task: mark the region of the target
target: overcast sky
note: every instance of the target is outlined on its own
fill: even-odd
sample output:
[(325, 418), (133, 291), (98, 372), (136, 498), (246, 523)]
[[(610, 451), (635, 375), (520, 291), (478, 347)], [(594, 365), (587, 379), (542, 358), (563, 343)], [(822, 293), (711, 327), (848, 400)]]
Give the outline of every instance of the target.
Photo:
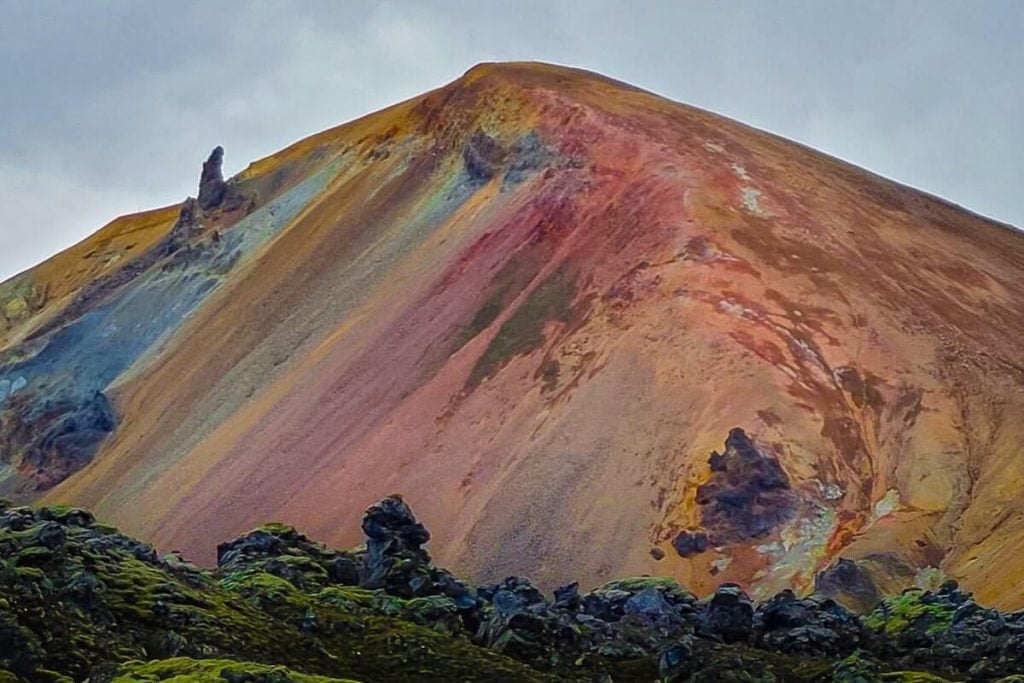
[(0, 0), (0, 280), (24, 269), (89, 234), (117, 215), (169, 204), (195, 193), (200, 164), (213, 146), (223, 144), (229, 174), (297, 139), (451, 81), (478, 61), (543, 60), (591, 69), (788, 137), (1008, 223), (1024, 223), (1024, 0), (884, 0), (602, 2), (593, 0), (490, 2), (485, 0), (204, 2), (139, 2), (56, 0)]

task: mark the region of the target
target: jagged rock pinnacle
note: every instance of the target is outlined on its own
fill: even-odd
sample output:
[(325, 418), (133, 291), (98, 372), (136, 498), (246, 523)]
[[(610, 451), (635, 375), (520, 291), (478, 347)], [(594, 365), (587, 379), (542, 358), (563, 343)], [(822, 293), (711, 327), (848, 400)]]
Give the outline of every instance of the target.
[(212, 151), (206, 162), (203, 164), (199, 187), (198, 201), (200, 208), (206, 211), (215, 208), (221, 204), (225, 195), (227, 185), (223, 178), (222, 167), (224, 151), (221, 146), (217, 146)]

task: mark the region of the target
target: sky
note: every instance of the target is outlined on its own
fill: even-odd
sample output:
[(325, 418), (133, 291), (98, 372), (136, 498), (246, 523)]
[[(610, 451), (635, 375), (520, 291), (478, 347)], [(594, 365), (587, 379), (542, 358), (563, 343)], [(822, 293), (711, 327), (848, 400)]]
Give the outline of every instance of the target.
[(1024, 227), (1024, 0), (731, 0), (725, 1), (443, 0), (387, 1), (325, 0), (225, 1), (0, 0), (0, 281), (27, 268), (92, 233), (117, 215), (172, 204), (195, 192), (201, 163), (216, 144), (225, 146), (228, 175), (298, 139), (447, 83), (481, 61), (538, 60), (586, 68), (782, 135), (1007, 223)]

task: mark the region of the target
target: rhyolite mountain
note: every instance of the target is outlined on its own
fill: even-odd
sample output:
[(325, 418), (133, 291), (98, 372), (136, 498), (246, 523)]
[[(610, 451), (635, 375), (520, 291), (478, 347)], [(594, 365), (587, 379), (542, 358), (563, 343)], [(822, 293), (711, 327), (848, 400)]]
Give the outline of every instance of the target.
[(219, 148), (203, 167), (197, 197), (175, 206), (117, 219), (81, 243), (0, 286), (0, 496), (38, 504), (79, 504), (156, 546), (210, 565), (218, 542), (272, 518), (342, 547), (360, 540), (359, 512), (383, 495), (400, 490), (434, 532), (431, 552), (441, 563), (479, 582), (526, 574), (548, 588), (575, 578), (589, 588), (614, 577), (642, 574), (672, 577), (701, 596), (730, 581), (763, 598), (785, 587), (822, 592), (863, 608), (906, 586), (956, 579), (983, 603), (1013, 610), (1024, 603), (1024, 236), (1010, 228), (789, 141), (590, 73), (542, 64), (488, 64), (435, 91), (298, 142), (224, 181)]

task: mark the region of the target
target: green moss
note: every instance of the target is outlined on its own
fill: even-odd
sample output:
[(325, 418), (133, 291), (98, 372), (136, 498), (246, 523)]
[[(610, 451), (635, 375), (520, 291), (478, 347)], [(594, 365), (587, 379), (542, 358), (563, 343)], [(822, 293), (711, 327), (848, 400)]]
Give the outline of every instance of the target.
[(485, 329), (499, 316), (505, 305), (509, 287), (500, 288), (491, 295), (476, 313), (468, 325), (460, 329), (454, 343), (454, 350), (459, 349)]
[(321, 591), (313, 596), (316, 601), (322, 605), (336, 608), (354, 614), (373, 614), (391, 617), (407, 614), (408, 606), (410, 601), (391, 595), (380, 589), (373, 590), (347, 586), (332, 586)]
[(870, 629), (882, 632), (891, 637), (897, 635), (912, 626), (923, 626), (928, 634), (935, 635), (949, 628), (952, 622), (954, 609), (946, 603), (934, 603), (926, 602), (929, 592), (913, 589), (898, 596), (883, 599), (875, 609), (864, 618), (864, 625)]
[[(124, 662), (183, 657), (198, 659), (236, 659), (313, 676), (367, 681), (551, 681), (525, 665), (470, 643), (466, 635), (432, 630), (413, 621), (443, 612), (444, 605), (436, 601), (407, 602), (381, 592), (340, 586), (306, 591), (260, 568), (273, 562), (282, 571), (323, 578), (323, 569), (308, 557), (286, 556), (254, 560), (253, 566), (218, 577), (179, 560), (161, 561), (146, 546), (97, 525), (89, 528), (64, 526), (68, 539), (42, 567), (15, 566), (14, 557), (0, 565), (0, 625), (7, 637), (15, 638), (13, 650), (27, 655), (9, 662), (21, 668), (10, 669), (32, 681), (99, 679)], [(160, 676), (179, 676), (181, 680), (202, 680), (217, 673), (205, 665), (168, 672), (160, 662), (125, 666), (118, 680), (162, 680)], [(5, 538), (22, 557), (41, 557), (33, 548), (46, 521), (33, 524), (26, 531), (4, 533)]]
[(14, 558), (15, 563), (19, 566), (38, 566), (52, 559), (54, 555), (53, 551), (48, 548), (37, 546), (22, 549)]
[[(321, 603), (349, 610), (364, 609), (373, 609), (378, 600), (379, 591), (347, 586), (331, 586), (317, 593), (314, 598)], [(400, 598), (392, 598), (400, 603)], [(400, 604), (396, 607), (400, 609)]]
[(501, 327), (474, 367), (467, 382), (467, 387), (472, 388), (491, 376), (514, 356), (528, 353), (543, 344), (544, 325), (550, 321), (570, 322), (573, 301), (576, 293), (575, 283), (565, 267), (560, 267), (533, 290)]
[(542, 380), (542, 390), (545, 392), (553, 391), (557, 387), (561, 369), (559, 362), (553, 359), (549, 359), (543, 363), (536, 373), (536, 377)]
[[(230, 564), (210, 572), (173, 557), (158, 559), (152, 549), (76, 513), (50, 510), (47, 515), (61, 515), (61, 532), (38, 510), (34, 522), (21, 531), (0, 528), (0, 640), (0, 683), (85, 680), (148, 681), (214, 681), (250, 678), (254, 683), (354, 680), (370, 683), (390, 681), (649, 681), (660, 677), (658, 647), (664, 647), (646, 626), (627, 617), (616, 623), (615, 639), (589, 640), (599, 629), (572, 621), (546, 621), (538, 615), (516, 614), (517, 627), (499, 632), (486, 648), (473, 641), (480, 621), (489, 626), (496, 607), (479, 603), (461, 613), (451, 598), (437, 595), (406, 600), (381, 591), (330, 583), (342, 579), (332, 563), (346, 554), (314, 544), (285, 526), (263, 527), (278, 536), (289, 535), (295, 542), (263, 555), (263, 538), (237, 544)], [(673, 667), (699, 666), (693, 681), (816, 681), (938, 683), (943, 679), (907, 672), (862, 676), (856, 662), (847, 662), (847, 678), (838, 678), (832, 661), (719, 643), (703, 638), (693, 648), (694, 659), (673, 660)], [(934, 631), (948, 627), (952, 608), (933, 605), (930, 594), (916, 591), (887, 600), (868, 619), (882, 635), (909, 627)], [(654, 588), (678, 602), (695, 598), (671, 578), (641, 576), (609, 582), (596, 591), (638, 592)], [(37, 551), (49, 543), (49, 556)]]
[[(221, 659), (206, 659), (173, 658), (164, 660), (148, 662), (129, 662), (119, 668), (112, 683), (150, 682), (181, 683), (224, 683), (234, 675), (239, 680), (253, 680), (258, 676), (269, 683), (343, 683), (349, 679), (331, 678), (322, 676), (301, 674), (280, 666), (271, 666), (248, 662), (239, 662)], [(255, 678), (246, 679), (247, 675)]]

